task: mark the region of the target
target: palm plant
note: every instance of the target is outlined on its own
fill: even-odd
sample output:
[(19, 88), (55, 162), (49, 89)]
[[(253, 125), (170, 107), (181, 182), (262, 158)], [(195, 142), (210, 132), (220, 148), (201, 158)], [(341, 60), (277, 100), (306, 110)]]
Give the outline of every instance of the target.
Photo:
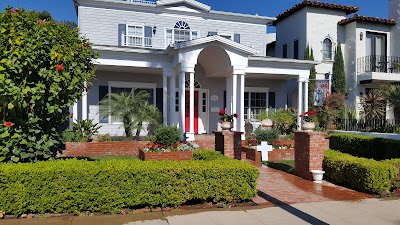
[(142, 90), (140, 91), (133, 90), (131, 93), (111, 93), (107, 95), (105, 99), (101, 100), (99, 103), (100, 107), (99, 111), (100, 115), (110, 115), (117, 118), (122, 119), (123, 124), (125, 133), (128, 138), (133, 137), (133, 130), (136, 129), (136, 137), (138, 137), (142, 128), (143, 122), (148, 122), (152, 123), (157, 124), (161, 122), (161, 118), (159, 110), (154, 106), (149, 104), (148, 100), (150, 96), (148, 92)]
[(396, 120), (396, 121), (400, 119), (400, 85), (398, 84), (394, 85), (387, 85), (382, 88), (384, 96), (386, 97), (389, 103), (394, 109), (394, 116)]
[(385, 115), (386, 107), (387, 100), (386, 100), (385, 96), (381, 90), (378, 89), (374, 89), (361, 96), (361, 102), (360, 102), (364, 112), (366, 118), (373, 119), (378, 119)]

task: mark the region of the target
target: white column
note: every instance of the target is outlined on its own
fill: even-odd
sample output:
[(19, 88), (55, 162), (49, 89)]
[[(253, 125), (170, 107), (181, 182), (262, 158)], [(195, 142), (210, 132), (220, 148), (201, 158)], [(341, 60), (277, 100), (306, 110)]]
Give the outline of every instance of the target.
[(78, 102), (75, 102), (73, 106), (73, 115), (72, 119), (73, 117), (73, 122), (77, 122), (78, 118)]
[(304, 112), (302, 112), (303, 106), (302, 107), (303, 99), (303, 93), (302, 86), (303, 88), (302, 82), (299, 78), (298, 83), (298, 117), (297, 124), (299, 132), (301, 129), (301, 119), (300, 115)]
[(307, 79), (304, 83), (304, 112), (307, 112), (309, 108), (309, 105), (308, 107), (309, 103), (308, 94), (309, 81)]
[(88, 104), (87, 89), (87, 85), (85, 81), (84, 88), (82, 95), (83, 95), (82, 102), (82, 120), (84, 120), (88, 119)]
[(232, 78), (230, 77), (226, 79), (226, 112), (227, 114), (231, 114), (232, 112)]
[(167, 99), (168, 91), (168, 78), (165, 73), (163, 76), (163, 124), (165, 127), (168, 123), (168, 103)]
[[(245, 122), (244, 118), (245, 112), (244, 98), (245, 86), (245, 76), (246, 75), (242, 74), (240, 76), (240, 88), (239, 92), (240, 98), (240, 106), (238, 114), (239, 114), (239, 119), (238, 117), (239, 123), (239, 131), (244, 132), (245, 132)], [(244, 135), (242, 135), (242, 140), (244, 140)]]
[(190, 101), (189, 100), (190, 106), (190, 134), (194, 135), (195, 132), (194, 127), (195, 126), (194, 121), (194, 106), (195, 102), (194, 93), (194, 72), (190, 72), (190, 85), (189, 89)]
[[(186, 134), (185, 133), (185, 72), (181, 71), (180, 70), (179, 79), (179, 127), (182, 135)], [(184, 138), (184, 136), (181, 137)]]
[[(237, 74), (233, 74), (232, 77), (232, 110), (231, 114), (237, 113), (237, 88), (238, 90), (237, 81)], [(239, 130), (237, 124), (236, 118), (234, 118), (234, 125), (233, 129), (234, 131), (238, 131)]]
[(176, 77), (174, 73), (172, 77), (170, 77), (170, 97), (170, 112), (169, 117), (170, 117), (169, 121), (169, 125), (171, 126), (175, 124), (176, 102)]

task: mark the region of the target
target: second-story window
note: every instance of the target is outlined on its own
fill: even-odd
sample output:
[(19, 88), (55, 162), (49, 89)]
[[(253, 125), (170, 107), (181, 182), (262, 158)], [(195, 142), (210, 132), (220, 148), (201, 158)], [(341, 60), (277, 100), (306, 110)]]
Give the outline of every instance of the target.
[(191, 28), (187, 22), (183, 21), (179, 21), (175, 24), (173, 29), (166, 29), (166, 33), (167, 45), (170, 44), (180, 42), (187, 41), (199, 38), (199, 31), (191, 30)]
[(326, 60), (332, 60), (332, 42), (329, 38), (325, 38), (325, 40), (323, 42), (323, 49), (322, 51), (323, 55), (323, 59)]
[(294, 41), (293, 52), (293, 58), (295, 59), (299, 59), (299, 41), (297, 40)]
[(144, 31), (144, 27), (142, 26), (132, 25), (128, 25), (127, 28), (127, 43), (128, 45), (137, 46), (142, 46), (143, 44)]
[(283, 58), (287, 58), (288, 57), (287, 54), (287, 44), (284, 44), (282, 48), (282, 56)]

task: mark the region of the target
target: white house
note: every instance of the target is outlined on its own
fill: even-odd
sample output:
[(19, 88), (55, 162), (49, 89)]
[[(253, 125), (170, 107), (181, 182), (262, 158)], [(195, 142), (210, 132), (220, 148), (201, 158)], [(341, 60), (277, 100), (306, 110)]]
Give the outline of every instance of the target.
[(296, 104), (299, 114), (307, 110), (309, 70), (316, 62), (293, 59), (266, 57), (266, 26), (274, 22), (275, 18), (210, 10), (211, 7), (194, 0), (160, 0), (155, 2), (134, 0), (74, 0), (78, 17), (78, 24), (82, 35), (88, 38), (100, 56), (97, 62), (96, 78), (93, 82), (93, 86), (73, 108), (74, 119), (83, 119), (92, 118), (102, 126), (100, 132), (115, 135), (124, 135), (121, 123), (115, 119), (98, 114), (98, 102), (105, 97), (107, 93), (130, 92), (134, 87), (149, 91), (152, 97), (149, 101), (162, 111), (165, 125), (178, 125), (182, 134), (186, 134), (187, 140), (194, 140), (196, 134), (209, 134), (218, 129), (219, 109), (226, 109), (229, 114), (238, 113), (240, 117), (235, 121), (234, 130), (243, 132), (245, 121), (255, 117), (259, 111), (269, 107), (276, 108), (288, 108), (288, 101), (292, 96), (288, 94), (288, 80), (294, 80), (297, 84)]
[[(307, 43), (313, 48), (315, 60), (321, 63), (316, 66), (318, 84), (316, 88), (315, 103), (322, 103), (324, 94), (329, 91), (329, 80), (336, 74), (332, 74), (335, 47), (340, 43), (344, 55), (345, 69), (348, 87), (348, 103), (359, 111), (360, 96), (371, 89), (379, 87), (383, 83), (394, 83), (400, 81), (400, 71), (397, 65), (400, 64), (400, 0), (389, 0), (389, 19), (361, 16), (356, 14), (359, 8), (355, 6), (349, 6), (304, 0), (279, 15), (274, 22), (277, 31), (276, 42), (272, 46), (275, 50), (275, 56), (285, 58), (303, 59), (305, 47)], [(294, 97), (297, 93), (296, 84), (289, 82), (288, 90)], [(386, 116), (387, 120), (393, 118), (393, 113), (388, 109)], [(294, 102), (297, 98), (292, 98)], [(289, 104), (293, 103), (289, 99)], [(268, 52), (273, 51), (269, 48)]]

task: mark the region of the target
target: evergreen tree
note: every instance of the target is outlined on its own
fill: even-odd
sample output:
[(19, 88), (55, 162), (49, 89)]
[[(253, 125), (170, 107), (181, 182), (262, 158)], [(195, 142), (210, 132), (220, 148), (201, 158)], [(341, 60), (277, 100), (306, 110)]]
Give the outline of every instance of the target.
[(343, 56), (340, 43), (338, 43), (335, 53), (334, 63), (333, 66), (332, 89), (332, 93), (342, 93), (340, 94), (346, 95), (347, 91), (346, 79), (345, 75), (344, 62)]
[[(316, 82), (316, 71), (315, 66), (313, 66), (310, 71), (309, 81), (308, 92), (308, 105), (310, 109), (313, 105), (314, 99), (314, 93)], [(314, 61), (313, 49), (311, 48), (310, 47), (308, 43), (307, 45), (304, 54), (304, 59)]]

